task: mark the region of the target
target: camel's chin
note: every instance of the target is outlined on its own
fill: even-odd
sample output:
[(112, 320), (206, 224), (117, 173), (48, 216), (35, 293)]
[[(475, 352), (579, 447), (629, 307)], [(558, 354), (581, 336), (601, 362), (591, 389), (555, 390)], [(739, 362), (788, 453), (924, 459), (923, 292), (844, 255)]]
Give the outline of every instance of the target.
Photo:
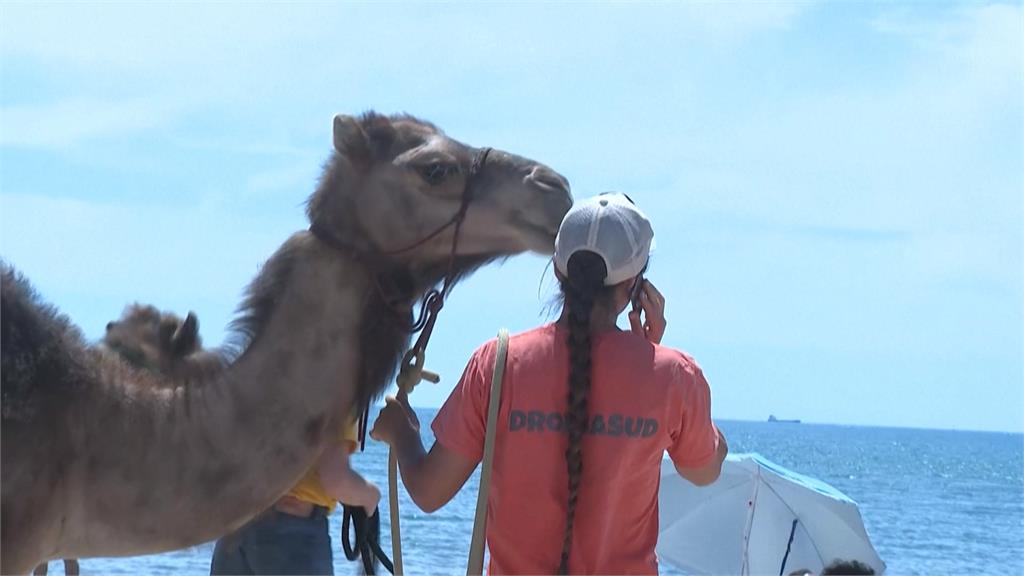
[(549, 233), (537, 234), (527, 240), (526, 244), (527, 248), (526, 251), (545, 256), (553, 256), (555, 248), (555, 236)]
[(555, 247), (555, 241), (557, 233), (557, 229), (553, 231), (547, 227), (520, 220), (518, 224), (518, 233), (523, 250), (523, 252), (531, 252), (547, 256), (553, 255)]

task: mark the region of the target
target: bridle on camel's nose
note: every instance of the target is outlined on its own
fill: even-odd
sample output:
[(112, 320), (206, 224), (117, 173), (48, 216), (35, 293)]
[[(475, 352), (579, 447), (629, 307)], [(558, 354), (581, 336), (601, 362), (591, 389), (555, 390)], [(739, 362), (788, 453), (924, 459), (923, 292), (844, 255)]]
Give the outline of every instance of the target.
[(318, 223), (312, 223), (310, 230), (314, 236), (335, 248), (350, 253), (372, 270), (378, 267), (368, 257), (375, 256), (394, 256), (415, 250), (435, 238), (449, 228), (455, 226), (448, 262), (447, 269), (441, 289), (433, 288), (422, 298), (419, 314), (415, 321), (404, 321), (408, 312), (402, 310), (389, 300), (381, 283), (380, 275), (376, 273), (372, 274), (377, 290), (384, 304), (393, 314), (396, 320), (403, 324), (402, 328), (413, 334), (422, 330), (416, 347), (424, 348), (430, 336), (437, 314), (443, 306), (444, 301), (454, 281), (455, 271), (455, 261), (462, 225), (471, 202), (474, 196), (474, 187), (493, 148), (485, 147), (478, 150), (473, 159), (466, 181), (458, 211), (450, 219), (426, 236), (406, 246), (389, 250), (381, 250), (368, 254), (353, 247), (337, 239), (333, 234)]
[[(461, 230), (470, 204), (474, 196), (474, 188), (492, 150), (489, 146), (478, 150), (473, 159), (465, 184), (459, 209), (450, 219), (425, 237), (398, 249), (378, 251), (377, 255), (392, 256), (408, 252), (420, 247), (435, 238), (450, 227), (454, 227), (446, 274), (440, 288), (431, 288), (423, 297), (418, 318), (412, 323), (403, 323), (402, 328), (413, 334), (419, 332), (416, 342), (404, 355), (397, 379), (400, 396), (406, 396), (416, 384), (425, 379), (437, 382), (440, 378), (435, 374), (424, 369), (424, 354), (439, 313), (455, 279), (455, 263)], [(403, 571), (400, 540), (397, 494), (397, 459), (392, 451), (389, 455), (389, 491), (394, 565), (390, 567), (378, 545), (373, 552), (392, 573), (401, 575)], [(331, 233), (315, 222), (310, 229), (314, 236), (334, 247), (349, 252), (373, 270), (374, 266), (363, 254), (337, 240)], [(379, 274), (373, 272), (374, 283), (383, 303), (394, 313), (395, 319), (405, 318), (407, 313), (397, 309), (387, 298), (381, 285)], [(358, 431), (360, 450), (364, 449), (369, 415), (369, 404), (363, 408)], [(368, 574), (372, 574), (372, 563), (364, 559)]]
[[(375, 272), (371, 274), (377, 291), (383, 303), (393, 313), (393, 321), (401, 323), (401, 328), (412, 334), (420, 333), (415, 343), (404, 356), (401, 369), (406, 376), (414, 369), (418, 382), (420, 376), (425, 375), (428, 379), (435, 380), (437, 375), (422, 370), (423, 353), (431, 336), (436, 319), (454, 282), (455, 276), (455, 262), (461, 229), (474, 194), (475, 187), (492, 149), (484, 146), (477, 151), (470, 166), (458, 211), (450, 219), (426, 236), (408, 245), (397, 249), (377, 251), (376, 255), (393, 256), (408, 252), (420, 247), (435, 238), (450, 227), (455, 226), (445, 277), (440, 289), (434, 287), (425, 294), (421, 302), (419, 314), (415, 321), (404, 320), (410, 312), (401, 310), (388, 299), (382, 286), (380, 275)], [(328, 245), (351, 254), (373, 271), (377, 268), (368, 255), (339, 240), (328, 230), (315, 221), (309, 228), (313, 235)], [(364, 443), (366, 424), (364, 416), (359, 432), (360, 444)]]
[(473, 194), (473, 185), (478, 177), (492, 149), (488, 147), (480, 149), (474, 157), (466, 181), (459, 210), (451, 219), (423, 238), (401, 248), (391, 250), (379, 251), (380, 254), (389, 256), (401, 254), (415, 249), (428, 242), (453, 225), (456, 227), (452, 247), (452, 253), (456, 250), (459, 234), (459, 230), (463, 221)]
[[(440, 290), (435, 287), (428, 291), (421, 303), (419, 317), (409, 328), (410, 333), (420, 332), (416, 342), (404, 355), (397, 379), (400, 395), (405, 395), (424, 378), (436, 382), (440, 380), (437, 375), (424, 369), (424, 354), (439, 313), (454, 282), (455, 272), (455, 262), (461, 229), (473, 195), (474, 186), (492, 149), (484, 146), (474, 157), (464, 190), (459, 210), (450, 220), (426, 237), (407, 247), (386, 253), (392, 255), (408, 251), (422, 245), (449, 227), (454, 225), (454, 230), (446, 274)], [(365, 417), (359, 432), (362, 444), (364, 441), (367, 422)]]
[(407, 246), (398, 249), (380, 252), (380, 254), (390, 256), (401, 254), (416, 249), (436, 237), (450, 227), (454, 226), (454, 230), (446, 274), (441, 289), (431, 289), (423, 298), (418, 319), (408, 329), (411, 334), (422, 330), (421, 334), (413, 348), (419, 347), (421, 343), (423, 349), (429, 340), (437, 314), (441, 309), (454, 280), (454, 264), (462, 225), (473, 197), (474, 186), (493, 148), (485, 147), (480, 149), (474, 157), (463, 192), (459, 209), (451, 219), (423, 238)]
[[(401, 328), (412, 334), (419, 332), (417, 340), (404, 356), (400, 369), (399, 378), (409, 382), (404, 390), (400, 381), (400, 389), (404, 393), (424, 377), (436, 381), (437, 375), (423, 369), (424, 352), (431, 336), (438, 315), (455, 280), (455, 263), (462, 225), (474, 196), (474, 190), (492, 148), (483, 146), (474, 156), (466, 181), (458, 211), (447, 221), (426, 236), (408, 245), (397, 249), (378, 251), (377, 255), (392, 256), (402, 254), (420, 247), (432, 240), (449, 228), (455, 226), (445, 276), (440, 288), (431, 288), (422, 299), (418, 316), (413, 322), (405, 320), (409, 313), (398, 308), (386, 298), (379, 274), (372, 274), (376, 289), (386, 307), (392, 312), (393, 320), (401, 323)], [(374, 264), (368, 261), (367, 257), (340, 242), (329, 232), (316, 224), (312, 224), (311, 231), (314, 235), (335, 247), (352, 253), (372, 269)], [(358, 433), (361, 445), (365, 443), (367, 406)]]
[[(421, 305), (420, 317), (412, 326), (411, 332), (421, 330), (417, 340), (404, 356), (397, 379), (398, 395), (403, 402), (414, 386), (424, 379), (439, 382), (439, 376), (424, 369), (425, 351), (434, 327), (438, 314), (443, 307), (445, 299), (454, 281), (455, 269), (454, 265), (461, 228), (472, 197), (473, 188), (491, 150), (485, 147), (478, 152), (473, 161), (463, 194), (460, 209), (452, 219), (430, 235), (402, 251), (410, 250), (428, 241), (450, 226), (455, 226), (449, 258), (448, 269), (441, 289), (433, 288), (425, 296)], [(400, 521), (398, 497), (398, 459), (392, 448), (388, 457), (389, 507), (392, 536), (392, 574), (402, 576), (404, 572), (401, 548)], [(368, 424), (369, 408), (368, 404), (364, 410), (359, 432), (361, 448), (365, 445), (366, 428)]]
[[(404, 356), (397, 379), (400, 395), (405, 395), (422, 380), (426, 379), (435, 383), (439, 381), (439, 375), (424, 369), (425, 351), (440, 311), (455, 279), (455, 262), (461, 229), (473, 195), (474, 186), (492, 149), (488, 146), (480, 149), (475, 156), (468, 174), (459, 209), (451, 219), (426, 237), (398, 250), (383, 252), (388, 255), (394, 255), (412, 250), (424, 244), (449, 227), (454, 225), (454, 230), (447, 268), (443, 283), (440, 289), (432, 288), (425, 294), (421, 302), (419, 316), (408, 329), (410, 333), (420, 332), (415, 342)], [(365, 438), (369, 406), (366, 406), (359, 433), (361, 447), (365, 443)]]

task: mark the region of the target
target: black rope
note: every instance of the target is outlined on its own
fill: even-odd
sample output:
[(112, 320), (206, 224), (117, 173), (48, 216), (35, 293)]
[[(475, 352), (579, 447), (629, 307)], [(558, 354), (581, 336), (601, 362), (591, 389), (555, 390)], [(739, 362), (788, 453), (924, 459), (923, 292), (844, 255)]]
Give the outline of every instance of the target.
[(792, 522), (791, 532), (788, 540), (787, 547), (782, 563), (780, 570), (779, 576), (780, 576), (784, 573), (786, 564), (791, 550), (791, 546), (793, 542), (795, 535), (795, 531), (797, 526), (798, 520), (794, 519)]
[[(381, 548), (379, 543), (380, 533), (380, 522), (379, 509), (371, 516), (367, 517), (365, 509), (361, 507), (352, 507), (345, 505), (343, 509), (343, 517), (341, 533), (342, 547), (346, 558), (350, 561), (354, 561), (358, 558), (362, 558), (364, 573), (370, 576), (376, 574), (376, 568), (378, 561), (389, 573), (394, 574), (394, 568), (392, 562)], [(355, 537), (354, 546), (350, 539), (350, 526), (354, 529)]]
[(368, 425), (370, 404), (368, 401), (359, 419), (357, 436), (360, 452), (365, 451), (365, 445)]

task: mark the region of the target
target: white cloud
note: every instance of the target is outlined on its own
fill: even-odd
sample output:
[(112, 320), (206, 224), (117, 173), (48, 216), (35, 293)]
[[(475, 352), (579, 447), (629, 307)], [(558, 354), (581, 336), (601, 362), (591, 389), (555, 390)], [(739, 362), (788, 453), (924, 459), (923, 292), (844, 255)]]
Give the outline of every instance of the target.
[[(4, 3), (0, 9), (5, 21), (4, 34), (0, 36), (0, 53), (6, 58), (16, 56), (50, 64), (67, 65), (89, 68), (115, 68), (119, 70), (165, 71), (169, 68), (213, 62), (256, 60), (270, 49), (282, 46), (306, 33), (319, 34), (325, 30), (325, 21), (338, 11), (328, 4), (287, 5), (272, 3), (179, 3), (38, 2), (34, 3)], [(240, 36), (245, 36), (245, 43), (238, 42)]]
[[(0, 9), (6, 24), (0, 39), (0, 57), (46, 65), (87, 83), (93, 73), (114, 81), (144, 82), (178, 91), (199, 88), (223, 98), (259, 98), (264, 90), (287, 92), (299, 84), (314, 89), (341, 84), (343, 98), (361, 93), (366, 77), (374, 73), (373, 84), (395, 85), (407, 93), (446, 89), (467, 73), (499, 72), (512, 80), (553, 69), (571, 73), (576, 64), (615, 57), (622, 46), (642, 41), (658, 52), (685, 44), (733, 45), (759, 32), (785, 29), (811, 4), (807, 2), (753, 2), (723, 5), (708, 3), (623, 5), (602, 3), (581, 11), (578, 6), (533, 4), (489, 5), (450, 4), (404, 5), (397, 11), (394, 4), (272, 3), (43, 3), (3, 4)], [(569, 25), (577, 34), (566, 34)]]
[(215, 329), (223, 327), (237, 303), (240, 294), (260, 265), (290, 233), (302, 229), (304, 220), (300, 206), (288, 217), (266, 217), (214, 201), (194, 205), (162, 205), (150, 201), (137, 203), (90, 201), (67, 198), (5, 193), (0, 196), (0, 255), (28, 276), (33, 283), (75, 320), (95, 314), (94, 300), (116, 303), (114, 309), (87, 325), (94, 329), (115, 316), (123, 305), (133, 301), (151, 302), (165, 308), (182, 310), (201, 302), (207, 304), (218, 320), (206, 325)]
[(113, 137), (120, 137), (168, 125), (176, 119), (183, 109), (183, 105), (164, 101), (145, 99), (112, 101), (108, 100), (74, 99), (48, 104), (5, 106), (0, 109), (0, 146), (49, 149), (66, 149), (98, 139)]
[[(0, 37), (0, 57), (5, 63), (2, 122), (16, 128), (39, 119), (48, 127), (70, 119), (70, 129), (34, 135), (4, 128), (5, 141), (22, 145), (58, 147), (95, 135), (120, 134), (158, 127), (160, 114), (215, 111), (223, 117), (243, 108), (263, 110), (295, 101), (296, 89), (323, 75), (332, 77), (322, 69), (347, 61), (322, 53), (338, 30), (332, 26), (346, 9), (322, 3), (297, 6), (272, 3), (42, 3), (0, 4), (4, 30)], [(39, 91), (55, 102), (40, 104)]]
[(808, 9), (815, 3), (810, 1), (796, 2), (767, 1), (769, 2), (694, 2), (683, 5), (686, 17), (693, 25), (692, 33), (698, 33), (716, 40), (734, 42), (743, 40), (754, 34), (769, 31), (787, 30)]
[(1024, 91), (1024, 5), (993, 4), (982, 6), (971, 5), (956, 8), (935, 19), (923, 19), (913, 11), (899, 10), (882, 15), (872, 23), (878, 32), (898, 36), (916, 47), (920, 54), (918, 78), (928, 89), (930, 97), (917, 100), (913, 105), (927, 107), (937, 120), (954, 114), (977, 116), (990, 111), (991, 105), (1014, 102), (1019, 110)]
[[(556, 79), (582, 85), (598, 82), (609, 69), (630, 76), (636, 53), (649, 53), (664, 61), (669, 54), (696, 53), (711, 45), (719, 49), (735, 46), (756, 33), (786, 29), (810, 4), (795, 2), (757, 2), (723, 5), (705, 3), (629, 5), (601, 4), (584, 11), (572, 6), (526, 4), (477, 6), (464, 4), (394, 5), (307, 3), (2, 3), (4, 33), (0, 35), (0, 58), (19, 65), (9, 69), (0, 120), (4, 127), (1, 144), (58, 148), (98, 138), (158, 128), (168, 112), (180, 114), (201, 110), (236, 117), (264, 114), (266, 123), (291, 123), (306, 110), (355, 111), (370, 107), (440, 116), (448, 114), (483, 130), (499, 130), (507, 123), (495, 120), (494, 106), (510, 108), (511, 91), (528, 104), (530, 94), (547, 101), (543, 87), (557, 88)], [(46, 105), (21, 92), (23, 74), (42, 76), (49, 89), (64, 97)], [(639, 77), (636, 82), (657, 83), (644, 91), (656, 99), (645, 104), (661, 107), (670, 102), (654, 96), (665, 91), (658, 85), (671, 77), (685, 78), (685, 67), (656, 70), (653, 78)], [(479, 110), (468, 109), (458, 87), (470, 85)], [(289, 107), (283, 114), (266, 115), (267, 110)], [(579, 34), (565, 34), (570, 24)]]
[(255, 194), (282, 191), (294, 194), (298, 191), (307, 192), (314, 189), (321, 172), (317, 162), (318, 157), (297, 159), (292, 165), (268, 169), (251, 175), (248, 179), (248, 189)]
[[(545, 41), (576, 43), (563, 35), (550, 35), (546, 29), (574, 21), (583, 28), (603, 27), (609, 23), (650, 21), (649, 15), (685, 34), (736, 40), (761, 31), (785, 29), (814, 2), (748, 2), (722, 4), (704, 2), (635, 5), (597, 4), (584, 11), (575, 6), (528, 4), (454, 5), (450, 4), (406, 5), (397, 10), (395, 4), (360, 5), (313, 2), (267, 3), (237, 2), (209, 3), (152, 2), (142, 3), (108, 3), (104, 2), (4, 3), (0, 10), (6, 24), (0, 40), (0, 54), (21, 56), (54, 63), (131, 68), (161, 68), (188, 63), (258, 58), (296, 44), (327, 47), (346, 39), (365, 48), (388, 52), (402, 48), (383, 41), (396, 36), (405, 44), (438, 44), (447, 48), (476, 45), (483, 50), (459, 55), (472, 61), (494, 51), (543, 48)], [(512, 45), (504, 41), (504, 35), (518, 35), (531, 28), (544, 33), (542, 38), (524, 39)], [(363, 59), (372, 55), (327, 53), (325, 59)], [(459, 61), (433, 63), (439, 66), (459, 66)], [(501, 20), (506, 26), (496, 28), (483, 25)]]
[[(876, 23), (874, 27), (887, 35), (898, 29), (911, 50), (890, 49), (897, 58), (890, 76), (852, 86), (846, 83), (824, 90), (799, 90), (759, 102), (752, 112), (738, 110), (734, 122), (714, 130), (709, 138), (676, 145), (699, 159), (681, 169), (676, 189), (700, 191), (686, 197), (687, 209), (741, 215), (780, 223), (851, 228), (866, 227), (939, 233), (981, 230), (1009, 240), (1018, 239), (1022, 220), (1020, 190), (1024, 183), (1024, 168), (1020, 163), (1024, 122), (1024, 92), (1020, 27), (1021, 7), (992, 6), (959, 10), (929, 23), (914, 22), (905, 29)], [(918, 48), (925, 37), (928, 49)]]

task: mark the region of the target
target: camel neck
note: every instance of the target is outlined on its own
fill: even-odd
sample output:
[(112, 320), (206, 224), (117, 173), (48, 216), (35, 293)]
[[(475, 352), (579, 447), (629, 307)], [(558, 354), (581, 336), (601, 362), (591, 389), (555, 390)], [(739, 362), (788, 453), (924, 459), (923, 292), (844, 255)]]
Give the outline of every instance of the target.
[[(81, 520), (116, 527), (117, 534), (96, 534), (110, 554), (173, 549), (209, 540), (242, 525), (254, 511), (262, 510), (300, 479), (315, 462), (321, 450), (350, 415), (361, 364), (360, 338), (368, 280), (361, 267), (314, 242), (307, 234), (298, 234), (287, 242), (266, 264), (252, 285), (241, 323), (250, 340), (243, 353), (218, 378), (192, 390), (138, 392), (131, 420), (111, 420), (89, 441), (95, 462), (107, 462), (102, 466), (89, 465), (82, 471), (91, 479), (82, 485), (120, 485), (117, 495), (80, 494), (77, 498), (81, 505)], [(112, 399), (96, 398), (96, 414), (130, 414), (105, 409)], [(106, 478), (131, 478), (132, 482), (115, 482)], [(164, 535), (158, 543), (150, 536), (156, 532)]]
[(361, 248), (341, 240), (323, 226), (313, 223), (308, 231), (319, 241), (359, 263), (373, 279), (378, 295), (386, 305), (402, 318), (411, 312), (417, 293), (416, 282), (407, 266), (402, 266), (392, 258), (385, 254)]

